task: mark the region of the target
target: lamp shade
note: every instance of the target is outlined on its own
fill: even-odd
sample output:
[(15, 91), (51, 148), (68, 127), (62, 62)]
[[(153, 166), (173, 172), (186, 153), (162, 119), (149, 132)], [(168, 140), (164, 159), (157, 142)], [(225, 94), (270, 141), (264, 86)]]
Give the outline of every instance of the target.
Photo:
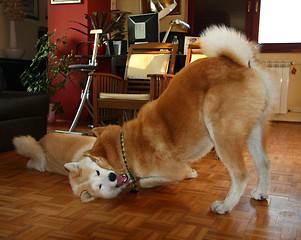
[(150, 7), (152, 12), (158, 12), (159, 18), (160, 19), (161, 19), (170, 13), (177, 5), (176, 1), (174, 0), (150, 0)]

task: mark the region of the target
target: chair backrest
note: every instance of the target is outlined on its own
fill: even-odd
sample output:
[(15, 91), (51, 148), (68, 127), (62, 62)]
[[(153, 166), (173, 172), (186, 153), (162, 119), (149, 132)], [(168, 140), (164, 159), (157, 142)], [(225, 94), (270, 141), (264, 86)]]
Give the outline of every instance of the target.
[(90, 31), (91, 34), (95, 34), (94, 42), (93, 53), (91, 59), (88, 64), (77, 64), (69, 65), (68, 68), (73, 69), (78, 69), (82, 71), (90, 72), (94, 72), (98, 67), (96, 58), (97, 56), (97, 52), (99, 39), (101, 32), (102, 34), (102, 29), (94, 29)]
[(174, 69), (176, 57), (177, 49), (177, 44), (165, 43), (146, 43), (144, 44), (132, 44), (130, 47), (126, 64), (125, 75), (124, 79), (128, 80), (127, 81), (127, 93), (148, 93), (150, 85), (148, 74), (159, 74), (174, 73)]
[(202, 49), (201, 51), (200, 43), (193, 43), (188, 45), (187, 54), (185, 64), (186, 65), (198, 59), (204, 58), (208, 57), (207, 56), (203, 54)]

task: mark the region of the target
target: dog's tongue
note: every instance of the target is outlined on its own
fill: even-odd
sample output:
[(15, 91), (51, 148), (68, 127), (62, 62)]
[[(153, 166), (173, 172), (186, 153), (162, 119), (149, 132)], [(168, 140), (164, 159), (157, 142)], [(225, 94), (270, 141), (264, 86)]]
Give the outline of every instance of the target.
[(117, 182), (116, 187), (119, 187), (120, 186), (128, 180), (128, 179), (127, 175), (123, 174), (124, 175), (118, 175), (117, 178)]

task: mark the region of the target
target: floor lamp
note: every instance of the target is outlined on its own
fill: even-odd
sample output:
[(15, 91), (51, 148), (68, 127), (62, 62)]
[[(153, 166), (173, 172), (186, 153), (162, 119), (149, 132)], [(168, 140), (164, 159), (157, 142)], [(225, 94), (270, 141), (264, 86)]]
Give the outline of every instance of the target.
[(158, 14), (159, 20), (163, 18), (171, 12), (172, 12), (177, 5), (177, 4), (175, 0), (151, 0), (150, 3), (150, 7), (152, 12), (158, 12)]

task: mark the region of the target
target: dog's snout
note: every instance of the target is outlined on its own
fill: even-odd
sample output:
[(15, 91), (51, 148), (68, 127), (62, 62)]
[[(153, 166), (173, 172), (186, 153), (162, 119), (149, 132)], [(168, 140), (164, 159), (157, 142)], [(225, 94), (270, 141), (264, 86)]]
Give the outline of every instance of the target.
[(116, 174), (112, 172), (108, 175), (110, 181), (112, 181), (112, 182), (116, 180)]

